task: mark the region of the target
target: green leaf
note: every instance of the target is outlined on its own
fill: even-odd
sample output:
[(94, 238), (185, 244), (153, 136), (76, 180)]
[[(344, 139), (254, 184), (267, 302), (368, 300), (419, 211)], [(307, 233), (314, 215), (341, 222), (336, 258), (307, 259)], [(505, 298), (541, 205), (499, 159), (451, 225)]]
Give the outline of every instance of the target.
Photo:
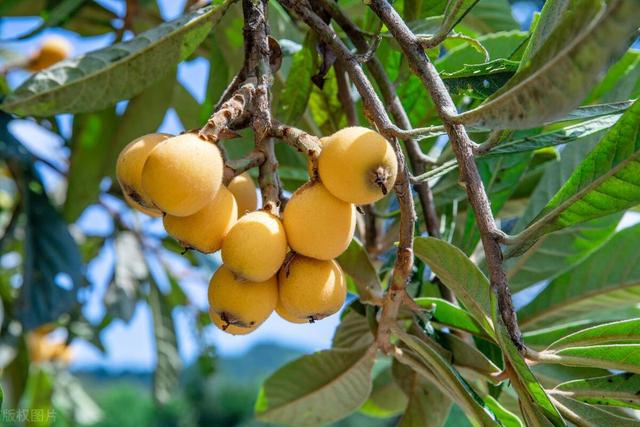
[(428, 369), (433, 372), (434, 376), (441, 383), (440, 387), (449, 391), (450, 396), (463, 410), (472, 423), (483, 426), (490, 426), (499, 425), (495, 416), (473, 389), (467, 383), (453, 367), (433, 348), (426, 344), (416, 337), (408, 334), (396, 328), (394, 332), (400, 340), (418, 355)]
[(407, 405), (408, 399), (393, 378), (390, 365), (383, 369), (375, 376), (371, 393), (368, 399), (361, 408), (361, 412), (368, 416), (384, 418), (395, 416), (403, 412)]
[(113, 140), (117, 119), (114, 107), (110, 107), (102, 111), (93, 113), (78, 114), (74, 116), (71, 143), (71, 153), (68, 180), (67, 194), (63, 210), (63, 216), (67, 221), (72, 222), (76, 220), (88, 205), (96, 201), (100, 192), (100, 184), (104, 176), (105, 164)]
[(640, 77), (640, 53), (636, 50), (629, 50), (618, 62), (611, 67), (601, 82), (592, 91), (586, 102), (591, 103), (595, 101), (604, 102), (622, 101), (638, 96), (633, 92)]
[(415, 371), (394, 359), (392, 363), (392, 373), (396, 381), (408, 398), (408, 402), (405, 411), (397, 425), (399, 427), (441, 427), (445, 422), (451, 409), (451, 400), (436, 387)]
[(505, 327), (497, 310), (497, 303), (492, 306), (492, 314), (496, 328), (496, 332), (500, 347), (503, 351), (503, 357), (511, 366), (516, 373), (516, 377), (512, 384), (517, 391), (522, 410), (529, 425), (546, 425), (550, 424), (558, 427), (566, 425), (564, 421), (551, 401), (545, 390), (531, 370), (527, 363), (513, 343), (509, 334)]
[(338, 96), (338, 87), (334, 67), (329, 72), (325, 77), (323, 88), (321, 89), (313, 85), (311, 94), (309, 98), (308, 107), (310, 113), (313, 119), (323, 133), (323, 135), (329, 135), (346, 126), (346, 121), (343, 108)]
[(372, 388), (371, 373), (375, 354), (365, 347), (353, 350), (339, 349), (328, 350), (304, 356), (282, 367), (265, 381), (259, 393), (256, 405), (256, 418), (261, 421), (298, 426), (312, 426), (330, 423), (341, 419), (355, 411), (367, 400)]
[(640, 395), (637, 390), (640, 390), (640, 375), (629, 373), (618, 374), (600, 377), (574, 380), (562, 383), (555, 387), (554, 391), (560, 392), (565, 396), (593, 405), (604, 405), (626, 407), (640, 409)]
[(361, 301), (374, 303), (378, 301), (382, 298), (382, 286), (379, 277), (364, 248), (361, 242), (354, 238), (350, 243), (348, 247), (336, 260), (344, 271), (354, 280)]
[(589, 320), (581, 320), (572, 322), (549, 326), (550, 327), (529, 331), (522, 334), (526, 345), (534, 349), (544, 349), (554, 342), (564, 337), (573, 333), (590, 327), (598, 324), (599, 323)]
[(625, 101), (620, 101), (601, 104), (597, 104), (579, 107), (557, 121), (580, 120), (624, 112), (634, 104), (634, 100), (623, 100)]
[(486, 395), (484, 399), (488, 407), (495, 413), (499, 420), (502, 425), (506, 427), (524, 427), (518, 416), (514, 414), (506, 409), (494, 398), (490, 395)]
[(615, 125), (577, 168), (566, 182), (521, 235), (523, 241), (509, 250), (508, 256), (521, 253), (533, 244), (540, 235), (630, 208), (640, 202), (640, 177), (638, 161), (640, 154), (640, 102), (636, 101), (624, 114)]
[(100, 110), (115, 103), (120, 100), (132, 98), (172, 69), (174, 65), (188, 57), (203, 40), (234, 0), (228, 0), (217, 6), (204, 8), (145, 32), (128, 41), (94, 51), (82, 56), (62, 61), (48, 69), (33, 75), (4, 100), (0, 108), (18, 115), (49, 116), (65, 112), (76, 113)]
[(617, 342), (630, 341), (640, 342), (640, 319), (629, 319), (595, 326), (575, 332), (552, 343), (548, 349), (559, 349), (574, 346), (583, 346)]
[(536, 54), (553, 31), (561, 19), (568, 5), (571, 0), (550, 0), (545, 2), (538, 18), (523, 56), (523, 65)]
[(474, 346), (469, 344), (460, 338), (452, 334), (444, 334), (442, 340), (446, 347), (452, 354), (452, 363), (464, 374), (468, 377), (474, 379), (478, 378), (486, 381), (495, 382), (493, 376), (499, 373), (500, 369), (479, 350)]
[(639, 422), (637, 420), (616, 415), (604, 410), (555, 393), (553, 396), (554, 401), (557, 402), (559, 408), (565, 417), (570, 421), (578, 425), (595, 426), (615, 426), (625, 427), (638, 426)]
[(475, 335), (493, 340), (493, 334), (489, 335), (467, 311), (443, 299), (430, 297), (415, 298), (416, 304), (428, 310), (431, 317), (431, 321), (448, 327), (452, 327), (461, 330), (466, 331)]
[(461, 69), (452, 73), (442, 73), (441, 77), (452, 95), (463, 95), (468, 94), (473, 97), (479, 99), (483, 99), (491, 95), (507, 82), (513, 75), (518, 67), (519, 62), (500, 58), (486, 63), (466, 65)]
[(350, 308), (342, 318), (340, 323), (336, 329), (332, 342), (332, 348), (352, 349), (370, 345), (373, 343), (373, 336), (367, 320), (365, 316)]
[(568, 126), (564, 128), (534, 136), (530, 136), (505, 142), (492, 149), (486, 156), (491, 156), (516, 153), (536, 150), (541, 148), (559, 145), (569, 143), (579, 143), (580, 139), (596, 134), (598, 135), (613, 126), (621, 116), (618, 114), (604, 116), (573, 125)]
[(276, 117), (284, 123), (296, 123), (305, 112), (313, 87), (312, 76), (315, 72), (317, 67), (317, 56), (315, 50), (317, 40), (310, 31), (305, 38), (302, 49), (294, 54), (289, 73), (286, 80), (284, 88), (278, 99)]
[(176, 112), (185, 129), (195, 129), (203, 124), (200, 119), (201, 111), (201, 107), (197, 100), (193, 96), (183, 85), (176, 81), (171, 105)]
[(150, 283), (149, 303), (152, 312), (156, 350), (156, 366), (153, 377), (153, 393), (155, 401), (161, 404), (169, 402), (174, 396), (179, 384), (179, 376), (181, 369), (181, 360), (178, 351), (177, 339), (173, 320), (171, 307), (167, 303), (154, 280)]
[(610, 345), (596, 345), (585, 347), (571, 347), (558, 350), (550, 350), (542, 352), (541, 360), (545, 363), (557, 363), (568, 366), (576, 366), (597, 367), (612, 370), (618, 370), (636, 373), (640, 373), (640, 344), (614, 344)]
[(450, 288), (487, 333), (488, 335), (493, 336), (493, 327), (490, 320), (491, 302), (494, 297), (489, 285), (489, 281), (484, 275), (469, 259), (460, 249), (442, 240), (430, 237), (417, 237), (414, 242), (414, 249), (416, 256), (426, 263), (445, 285)]
[(640, 11), (640, 1), (613, 0), (609, 2), (603, 11), (599, 0), (579, 0), (574, 13), (567, 13), (528, 64), (520, 69), (512, 79), (480, 107), (456, 116), (454, 120), (459, 123), (474, 124), (495, 129), (519, 129), (531, 127), (559, 118), (576, 108), (607, 67), (625, 52), (637, 29), (636, 17)]
[(462, 23), (482, 33), (487, 33), (514, 30), (520, 28), (513, 17), (510, 3), (506, 0), (482, 0), (477, 2), (468, 15), (463, 19)]
[(550, 282), (547, 287), (528, 304), (517, 313), (522, 328), (527, 329), (564, 321), (587, 319), (606, 309), (620, 310), (637, 305), (640, 292), (640, 254), (637, 250), (637, 243), (640, 238), (640, 224), (622, 230), (585, 259)]

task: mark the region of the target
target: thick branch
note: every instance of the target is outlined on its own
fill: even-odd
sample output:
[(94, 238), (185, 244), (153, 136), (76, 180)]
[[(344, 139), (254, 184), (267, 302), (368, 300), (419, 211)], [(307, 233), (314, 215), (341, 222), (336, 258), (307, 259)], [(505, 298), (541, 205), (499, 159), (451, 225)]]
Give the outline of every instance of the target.
[(401, 209), (399, 246), (391, 284), (385, 298), (382, 314), (379, 324), (377, 342), (386, 350), (390, 350), (390, 327), (394, 323), (402, 301), (402, 297), (413, 266), (413, 230), (415, 222), (415, 212), (409, 182), (409, 176), (402, 150), (393, 134), (388, 131), (394, 127), (374, 89), (365, 74), (358, 60), (341, 41), (333, 30), (320, 18), (314, 13), (306, 1), (286, 0), (280, 0), (281, 4), (296, 13), (319, 37), (333, 51), (348, 73), (351, 80), (362, 97), (367, 117), (393, 145), (397, 156), (399, 173), (394, 187)]
[(243, 117), (248, 113), (255, 93), (255, 87), (253, 83), (246, 83), (239, 88), (232, 96), (217, 109), (204, 126), (199, 131), (199, 136), (210, 141), (215, 143), (219, 141), (222, 135), (228, 130), (229, 126)]
[(524, 348), (505, 273), (502, 264), (502, 252), (497, 238), (498, 232), (487, 195), (473, 156), (473, 143), (469, 138), (463, 125), (453, 124), (447, 120), (457, 112), (454, 103), (437, 71), (424, 52), (420, 43), (391, 5), (385, 0), (371, 0), (370, 6), (387, 27), (408, 59), (412, 71), (419, 77), (430, 94), (444, 125), (460, 168), (460, 178), (464, 182), (469, 202), (475, 214), (482, 241), (489, 270), (490, 280), (493, 289), (497, 294), (500, 313), (514, 343), (520, 350)]

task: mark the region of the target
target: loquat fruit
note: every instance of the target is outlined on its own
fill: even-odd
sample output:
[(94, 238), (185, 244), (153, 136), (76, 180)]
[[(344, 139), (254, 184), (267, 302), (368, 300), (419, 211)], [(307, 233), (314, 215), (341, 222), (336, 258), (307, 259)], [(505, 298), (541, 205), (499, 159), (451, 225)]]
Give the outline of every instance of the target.
[(395, 182), (397, 174), (397, 159), (392, 146), (383, 136), (373, 130), (362, 127), (347, 127), (323, 139), (323, 146), (318, 165), (319, 175), (326, 188), (334, 195), (344, 201), (360, 205), (373, 203), (379, 200), (391, 190)]
[(238, 207), (239, 216), (241, 216), (248, 212), (256, 211), (257, 207), (257, 189), (253, 180), (248, 173), (244, 173), (235, 177), (229, 182), (228, 187), (229, 191), (232, 193), (236, 200)]

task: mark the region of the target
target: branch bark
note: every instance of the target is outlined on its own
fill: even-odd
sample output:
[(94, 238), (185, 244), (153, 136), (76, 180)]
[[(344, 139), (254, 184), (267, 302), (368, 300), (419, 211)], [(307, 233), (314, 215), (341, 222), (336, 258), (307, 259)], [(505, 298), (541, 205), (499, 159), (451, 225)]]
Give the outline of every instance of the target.
[(448, 118), (457, 113), (455, 105), (436, 69), (425, 54), (420, 42), (391, 5), (385, 0), (371, 0), (370, 7), (387, 27), (407, 58), (410, 68), (419, 77), (430, 94), (448, 135), (460, 169), (460, 178), (465, 185), (469, 202), (476, 216), (489, 271), (491, 285), (498, 298), (498, 307), (503, 321), (508, 330), (512, 340), (519, 350), (523, 351), (524, 347), (504, 269), (502, 265), (502, 254), (499, 242), (499, 231), (496, 225), (485, 189), (476, 165), (473, 153), (473, 143), (468, 136), (463, 125), (451, 123)]

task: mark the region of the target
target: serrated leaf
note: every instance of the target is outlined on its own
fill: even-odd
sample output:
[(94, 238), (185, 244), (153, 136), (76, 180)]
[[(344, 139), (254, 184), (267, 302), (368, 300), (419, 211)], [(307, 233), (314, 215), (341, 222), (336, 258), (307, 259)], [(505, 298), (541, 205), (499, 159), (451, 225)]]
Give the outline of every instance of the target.
[(529, 329), (563, 321), (589, 319), (592, 314), (597, 315), (599, 311), (610, 309), (620, 310), (637, 305), (640, 300), (640, 254), (637, 250), (637, 243), (640, 238), (640, 224), (619, 231), (608, 241), (585, 259), (550, 282), (548, 286), (527, 305), (517, 312), (522, 329)]
[(575, 332), (560, 339), (552, 343), (549, 348), (554, 350), (568, 347), (593, 345), (617, 342), (624, 342), (633, 341), (640, 342), (640, 319), (630, 319), (621, 321), (603, 324), (595, 326)]
[[(508, 83), (484, 104), (477, 108), (454, 117), (456, 123), (471, 124), (498, 129), (519, 129), (531, 127), (559, 118), (576, 108), (606, 68), (624, 53), (637, 29), (636, 17), (640, 11), (640, 4), (637, 0), (627, 1), (621, 0), (608, 2), (606, 8), (601, 8), (599, 0), (580, 0), (575, 13), (566, 15), (531, 60), (528, 66), (524, 66)], [(572, 38), (577, 29), (578, 35)], [(572, 37), (567, 44), (567, 37)]]
[(355, 237), (350, 243), (348, 247), (336, 260), (344, 271), (353, 279), (362, 302), (370, 302), (374, 303), (378, 301), (382, 298), (382, 286), (379, 277), (364, 248), (361, 243)]
[(541, 359), (546, 363), (557, 363), (569, 366), (578, 366), (595, 367), (612, 370), (618, 370), (636, 373), (640, 373), (640, 344), (613, 344), (609, 345), (596, 345), (590, 346), (570, 347), (557, 350), (548, 350), (541, 353)]
[(520, 254), (534, 243), (541, 235), (593, 219), (599, 218), (632, 207), (640, 202), (640, 178), (638, 158), (640, 154), (640, 102), (636, 101), (623, 115), (578, 167), (567, 181), (536, 217), (523, 233), (522, 242), (509, 249), (508, 256)]
[(394, 359), (392, 363), (392, 373), (396, 381), (408, 398), (408, 402), (405, 411), (396, 427), (440, 427), (444, 425), (452, 405), (451, 400), (434, 385), (430, 383), (416, 372), (407, 366)]
[(581, 139), (595, 134), (598, 135), (611, 127), (617, 122), (621, 115), (615, 114), (613, 115), (608, 115), (585, 121), (579, 124), (571, 125), (561, 129), (533, 136), (513, 140), (502, 143), (490, 151), (486, 156), (491, 156), (524, 152), (569, 143), (579, 143)]
[(599, 426), (616, 426), (625, 427), (638, 426), (639, 422), (638, 420), (616, 415), (604, 410), (578, 401), (561, 395), (554, 394), (553, 397), (565, 417), (574, 423), (581, 423), (578, 425)]
[(471, 315), (466, 310), (454, 305), (448, 301), (439, 298), (427, 297), (421, 297), (414, 300), (419, 306), (428, 309), (431, 317), (431, 321), (445, 326), (463, 330), (478, 336), (487, 338), (491, 340), (495, 339), (493, 335), (489, 335)]
[(489, 336), (493, 336), (493, 327), (490, 319), (492, 300), (494, 296), (490, 288), (488, 279), (484, 275), (469, 259), (460, 249), (442, 240), (429, 237), (417, 237), (414, 242), (414, 249), (416, 256), (426, 263), (445, 285), (451, 289), (483, 328)]
[(33, 75), (4, 100), (1, 109), (18, 115), (47, 116), (66, 112), (73, 113), (96, 111), (114, 104), (119, 100), (132, 98), (172, 69), (174, 65), (188, 57), (203, 40), (224, 13), (235, 0), (228, 0), (218, 6), (208, 7), (199, 10), (145, 32), (130, 40), (88, 53), (79, 57), (62, 61), (47, 69)]
[(558, 392), (570, 398), (594, 405), (604, 405), (626, 407), (640, 409), (640, 375), (629, 373), (623, 373), (619, 374), (593, 378), (581, 379), (565, 382), (560, 384), (554, 388), (554, 392)]
[(371, 373), (375, 355), (366, 347), (353, 350), (336, 349), (323, 351), (302, 357), (289, 363), (270, 376), (263, 384), (256, 403), (256, 418), (261, 421), (298, 426), (312, 426), (331, 423), (345, 417), (355, 411), (368, 399), (372, 386)]

